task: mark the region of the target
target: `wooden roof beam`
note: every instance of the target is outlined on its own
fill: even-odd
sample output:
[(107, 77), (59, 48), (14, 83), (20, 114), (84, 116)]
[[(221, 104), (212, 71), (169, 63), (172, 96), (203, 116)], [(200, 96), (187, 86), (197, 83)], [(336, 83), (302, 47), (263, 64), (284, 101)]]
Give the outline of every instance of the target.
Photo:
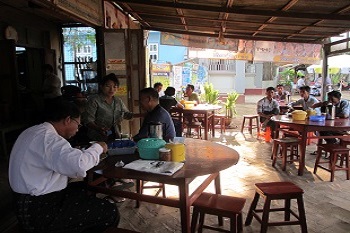
[(113, 0), (117, 3), (134, 4), (145, 5), (162, 7), (183, 9), (194, 10), (206, 11), (211, 12), (226, 13), (242, 15), (249, 15), (266, 16), (273, 17), (296, 18), (314, 19), (325, 20), (341, 20), (350, 21), (350, 15), (337, 15), (325, 13), (325, 14), (289, 12), (290, 11), (284, 11), (262, 10), (252, 10), (244, 9), (237, 7), (231, 8), (210, 6), (198, 5), (194, 4), (176, 3), (165, 2), (161, 1), (151, 0), (143, 1), (145, 0)]

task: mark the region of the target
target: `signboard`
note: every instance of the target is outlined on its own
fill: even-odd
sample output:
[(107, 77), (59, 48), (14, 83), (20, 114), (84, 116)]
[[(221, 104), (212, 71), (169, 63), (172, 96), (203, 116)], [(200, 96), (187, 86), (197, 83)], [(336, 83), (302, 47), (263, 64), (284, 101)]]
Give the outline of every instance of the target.
[(107, 59), (106, 69), (109, 70), (126, 70), (126, 68), (125, 59)]
[(152, 64), (152, 69), (151, 67), (152, 72), (167, 72), (167, 73), (171, 71), (171, 65), (169, 64)]
[(238, 39), (220, 39), (216, 37), (210, 37), (198, 36), (182, 34), (163, 32), (161, 32), (161, 44), (168, 45), (180, 46), (200, 48), (206, 48), (222, 50), (234, 50), (236, 51), (238, 47)]
[(182, 66), (173, 66), (173, 87), (177, 90), (181, 90), (182, 82)]
[(102, 26), (103, 24), (103, 19), (104, 17), (102, 7), (102, 1), (98, 0), (53, 0), (53, 3), (59, 8), (75, 16), (93, 24), (97, 26)]

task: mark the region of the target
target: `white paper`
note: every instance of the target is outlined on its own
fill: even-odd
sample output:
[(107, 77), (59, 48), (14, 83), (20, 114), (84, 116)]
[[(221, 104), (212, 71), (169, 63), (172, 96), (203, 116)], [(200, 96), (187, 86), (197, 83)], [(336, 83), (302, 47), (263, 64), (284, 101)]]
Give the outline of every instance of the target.
[(124, 168), (129, 169), (146, 172), (159, 174), (171, 176), (173, 174), (184, 166), (184, 164), (179, 162), (158, 161), (152, 160), (136, 160), (124, 166)]

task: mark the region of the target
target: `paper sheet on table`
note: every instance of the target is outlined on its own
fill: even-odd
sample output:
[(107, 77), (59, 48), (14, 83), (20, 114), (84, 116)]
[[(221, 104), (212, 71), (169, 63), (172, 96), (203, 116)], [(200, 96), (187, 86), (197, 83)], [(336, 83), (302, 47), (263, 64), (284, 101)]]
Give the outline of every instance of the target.
[(146, 172), (159, 174), (171, 176), (173, 174), (184, 166), (184, 163), (176, 162), (159, 161), (149, 160), (136, 160), (124, 166), (123, 168), (129, 169)]

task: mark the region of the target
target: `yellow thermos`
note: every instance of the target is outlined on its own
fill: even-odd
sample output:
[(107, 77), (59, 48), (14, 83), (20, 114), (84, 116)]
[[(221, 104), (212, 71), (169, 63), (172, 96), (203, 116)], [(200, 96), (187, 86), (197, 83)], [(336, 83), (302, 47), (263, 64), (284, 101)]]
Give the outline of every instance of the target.
[(171, 149), (171, 160), (175, 162), (184, 162), (186, 160), (185, 155), (185, 144), (181, 143), (167, 143), (165, 146), (166, 148)]

